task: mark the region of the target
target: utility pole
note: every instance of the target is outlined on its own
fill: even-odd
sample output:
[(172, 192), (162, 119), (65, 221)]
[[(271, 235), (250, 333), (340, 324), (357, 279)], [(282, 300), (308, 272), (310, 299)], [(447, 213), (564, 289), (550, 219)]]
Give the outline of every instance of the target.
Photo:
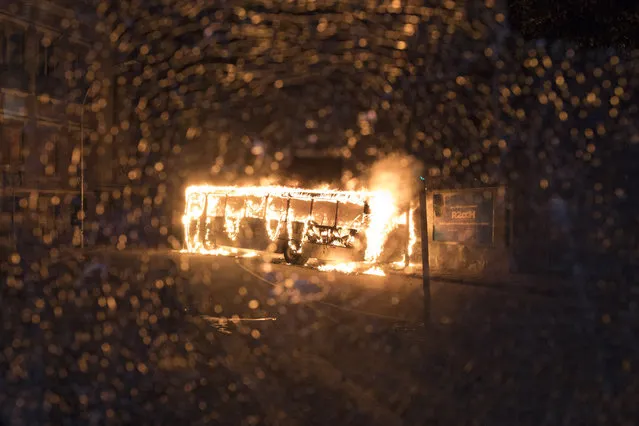
[(427, 193), (425, 178), (420, 176), (420, 179), (423, 183), (420, 189), (419, 198), (421, 246), (422, 262), (422, 266), (423, 270), (422, 274), (422, 278), (424, 309), (424, 321), (425, 327), (429, 327), (431, 320), (431, 294), (430, 281), (429, 258), (429, 243), (427, 217), (427, 201), (426, 197)]

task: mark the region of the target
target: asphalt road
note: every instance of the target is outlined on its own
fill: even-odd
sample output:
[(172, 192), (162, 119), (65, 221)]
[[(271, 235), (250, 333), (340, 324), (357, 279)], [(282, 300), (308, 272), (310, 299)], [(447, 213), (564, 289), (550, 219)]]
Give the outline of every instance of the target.
[(154, 251), (97, 251), (85, 256), (71, 254), (22, 265), (23, 284), (12, 282), (3, 291), (3, 372), (0, 397), (3, 418), (6, 424), (230, 424), (316, 425), (485, 424), (491, 425), (620, 424), (631, 420), (638, 383), (633, 373), (635, 349), (627, 345), (607, 359), (593, 320), (573, 296), (550, 297), (433, 281), (432, 288), (433, 310), (429, 327), (423, 325), (421, 280), (391, 273), (384, 277), (321, 272), (311, 268), (293, 267), (258, 257), (218, 257)]

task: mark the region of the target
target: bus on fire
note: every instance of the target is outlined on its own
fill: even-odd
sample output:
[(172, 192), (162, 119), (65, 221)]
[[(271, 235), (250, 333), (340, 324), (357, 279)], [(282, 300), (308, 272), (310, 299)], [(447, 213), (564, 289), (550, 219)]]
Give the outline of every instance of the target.
[(204, 253), (216, 250), (220, 246), (281, 253), (289, 264), (304, 265), (311, 257), (323, 261), (356, 262), (383, 262), (396, 260), (408, 237), (406, 230), (408, 215), (402, 214), (396, 205), (392, 194), (385, 192), (314, 190), (272, 186), (257, 187), (201, 186), (189, 186), (186, 191), (186, 204), (183, 218), (187, 251)]

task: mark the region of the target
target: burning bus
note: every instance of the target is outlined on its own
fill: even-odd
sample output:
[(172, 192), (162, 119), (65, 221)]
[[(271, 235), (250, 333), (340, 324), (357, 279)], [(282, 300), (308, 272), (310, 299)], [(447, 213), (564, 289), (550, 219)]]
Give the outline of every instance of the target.
[(389, 235), (394, 235), (395, 247), (407, 245), (398, 241), (397, 235), (404, 236), (403, 241), (412, 240), (407, 232), (398, 231), (402, 226), (405, 231), (410, 220), (409, 215), (401, 213), (392, 193), (384, 191), (348, 191), (304, 189), (274, 186), (252, 187), (239, 187), (199, 185), (186, 188), (186, 205), (183, 219), (187, 252), (210, 253), (221, 247), (235, 247), (244, 249), (282, 253), (289, 264), (303, 265), (311, 258), (331, 262), (377, 262), (397, 255), (396, 250), (388, 250)]

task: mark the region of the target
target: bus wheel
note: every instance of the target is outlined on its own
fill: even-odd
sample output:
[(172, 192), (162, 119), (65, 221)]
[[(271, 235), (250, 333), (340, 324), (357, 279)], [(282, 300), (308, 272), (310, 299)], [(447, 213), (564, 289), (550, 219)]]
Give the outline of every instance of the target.
[(297, 265), (301, 266), (306, 264), (309, 258), (302, 253), (299, 253), (295, 251), (287, 244), (284, 250), (284, 256), (285, 260), (288, 264)]

